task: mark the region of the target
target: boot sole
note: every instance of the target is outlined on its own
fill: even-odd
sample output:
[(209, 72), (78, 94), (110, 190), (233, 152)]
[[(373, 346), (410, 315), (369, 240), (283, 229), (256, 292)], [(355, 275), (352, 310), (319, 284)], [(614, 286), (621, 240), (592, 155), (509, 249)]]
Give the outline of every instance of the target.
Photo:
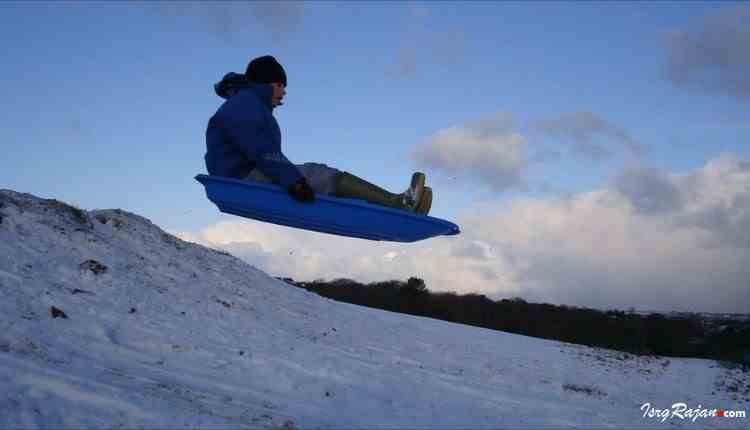
[(414, 199), (415, 203), (412, 209), (416, 211), (416, 209), (422, 201), (422, 197), (424, 193), (426, 177), (425, 173), (419, 172), (415, 172), (412, 176), (410, 186), (410, 190), (414, 190)]
[(431, 208), (432, 201), (433, 195), (432, 190), (429, 186), (425, 186), (422, 198), (419, 203), (415, 210), (415, 212), (420, 214), (427, 215)]

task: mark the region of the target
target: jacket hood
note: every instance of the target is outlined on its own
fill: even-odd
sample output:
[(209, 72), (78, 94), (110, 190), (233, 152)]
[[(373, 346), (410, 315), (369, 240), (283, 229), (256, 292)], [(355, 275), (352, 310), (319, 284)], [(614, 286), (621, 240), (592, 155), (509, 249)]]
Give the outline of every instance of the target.
[(272, 88), (268, 85), (264, 84), (259, 84), (251, 81), (243, 74), (231, 72), (225, 75), (222, 80), (213, 85), (216, 94), (224, 99), (228, 99), (240, 91), (246, 89), (251, 89), (260, 96), (263, 101), (270, 105), (271, 103)]

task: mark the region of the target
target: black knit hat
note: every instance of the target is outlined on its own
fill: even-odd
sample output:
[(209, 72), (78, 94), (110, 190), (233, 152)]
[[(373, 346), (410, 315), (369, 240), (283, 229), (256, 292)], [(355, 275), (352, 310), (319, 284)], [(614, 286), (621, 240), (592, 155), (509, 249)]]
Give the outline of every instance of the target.
[(287, 77), (282, 65), (272, 56), (268, 55), (253, 59), (248, 65), (246, 71), (246, 76), (250, 81), (258, 83), (265, 83), (280, 82), (287, 86)]

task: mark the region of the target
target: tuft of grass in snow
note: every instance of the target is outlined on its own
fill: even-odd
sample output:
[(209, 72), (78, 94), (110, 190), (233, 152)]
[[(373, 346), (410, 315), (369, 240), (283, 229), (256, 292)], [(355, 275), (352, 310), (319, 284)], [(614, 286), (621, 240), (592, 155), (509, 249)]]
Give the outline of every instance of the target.
[(88, 270), (97, 275), (104, 273), (108, 270), (108, 267), (93, 259), (89, 259), (81, 263), (79, 266), (82, 270)]
[(270, 428), (273, 430), (299, 430), (298, 428), (293, 421), (289, 420), (288, 420), (283, 423), (281, 426), (275, 425)]
[(63, 213), (67, 212), (67, 213), (71, 215), (73, 219), (80, 224), (89, 224), (89, 220), (87, 216), (85, 211), (72, 205), (60, 201), (55, 199), (44, 200), (51, 208), (58, 210)]
[(579, 385), (567, 383), (563, 385), (563, 389), (567, 391), (571, 391), (583, 393), (592, 396), (606, 396), (607, 394), (595, 387), (589, 386)]

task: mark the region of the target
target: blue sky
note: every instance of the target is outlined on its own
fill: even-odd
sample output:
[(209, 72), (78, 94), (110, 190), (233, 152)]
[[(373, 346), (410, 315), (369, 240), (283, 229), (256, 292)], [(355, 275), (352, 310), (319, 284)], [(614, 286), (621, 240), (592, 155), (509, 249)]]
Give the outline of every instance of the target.
[[(2, 95), (5, 105), (0, 136), (3, 153), (1, 187), (67, 201), (85, 209), (120, 208), (140, 214), (171, 231), (195, 231), (233, 218), (218, 213), (192, 176), (206, 171), (203, 163), (205, 122), (221, 103), (211, 86), (228, 71), (242, 72), (250, 58), (271, 53), (284, 65), (290, 80), (285, 105), (274, 112), (282, 128), (284, 153), (295, 162), (319, 161), (357, 174), (393, 190), (402, 191), (415, 168), (426, 171), (436, 193), (432, 215), (453, 220), (477, 203), (509, 204), (519, 198), (551, 198), (603, 188), (627, 168), (654, 169), (665, 174), (689, 174), (724, 153), (747, 160), (750, 118), (742, 73), (747, 63), (707, 64), (697, 51), (694, 39), (680, 38), (670, 46), (670, 35), (689, 34), (700, 40), (704, 28), (732, 28), (733, 7), (745, 14), (742, 3), (700, 2), (315, 2), (294, 3), (148, 2), (4, 2), (0, 4), (0, 37), (3, 41)], [(524, 156), (517, 182), (492, 186), (492, 166), (478, 177), (470, 161), (463, 170), (413, 155), (439, 151), (439, 134), (452, 128), (468, 132), (477, 121), (502, 116), (506, 123), (500, 135), (522, 135)], [(583, 133), (610, 155), (593, 158), (570, 142), (571, 130)], [(728, 37), (728, 51), (748, 40), (742, 30), (710, 33)], [(711, 78), (713, 67), (735, 85), (733, 93)], [(670, 73), (698, 70), (698, 77), (682, 83)], [(626, 140), (646, 149), (638, 156), (624, 147)], [(540, 156), (544, 162), (527, 161)]]

